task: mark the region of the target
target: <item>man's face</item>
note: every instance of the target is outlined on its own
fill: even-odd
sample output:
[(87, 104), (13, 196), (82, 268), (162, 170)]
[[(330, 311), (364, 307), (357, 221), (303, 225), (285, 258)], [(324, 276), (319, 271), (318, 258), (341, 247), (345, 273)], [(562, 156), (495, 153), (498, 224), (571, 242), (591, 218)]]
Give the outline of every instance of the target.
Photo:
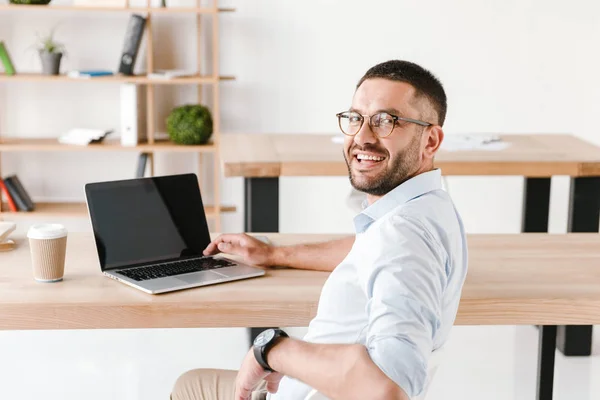
[(352, 103), (352, 109), (365, 117), (364, 122), (359, 132), (353, 136), (345, 136), (344, 154), (348, 167), (351, 183), (355, 189), (377, 197), (385, 195), (406, 180), (417, 174), (423, 165), (423, 149), (427, 141), (422, 139), (424, 127), (410, 122), (398, 121), (390, 135), (383, 138), (378, 137), (371, 129), (368, 122), (369, 116), (384, 111), (395, 116), (421, 119), (421, 113), (416, 107), (422, 103), (414, 100), (415, 90), (410, 84), (378, 78), (372, 78), (364, 81), (356, 91)]

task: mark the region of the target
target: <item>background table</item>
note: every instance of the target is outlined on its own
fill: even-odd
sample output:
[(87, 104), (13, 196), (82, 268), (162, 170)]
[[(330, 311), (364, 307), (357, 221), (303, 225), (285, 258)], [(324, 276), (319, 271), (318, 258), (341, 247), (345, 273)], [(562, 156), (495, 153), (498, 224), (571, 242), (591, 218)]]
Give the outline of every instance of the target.
[[(531, 135), (500, 135), (502, 140), (511, 144), (507, 149), (499, 151), (440, 151), (436, 158), (436, 167), (441, 168), (443, 175), (481, 176), (522, 175), (525, 179), (522, 232), (548, 232), (551, 180), (552, 176), (564, 175), (572, 177), (568, 216), (568, 232), (598, 232), (600, 217), (600, 148), (570, 135), (535, 134)], [(245, 177), (245, 230), (249, 232), (279, 232), (279, 176), (347, 176), (348, 172), (342, 153), (343, 145), (331, 141), (333, 134), (226, 134), (221, 137), (221, 159), (226, 177)], [(592, 335), (593, 326), (560, 326), (558, 333), (557, 347), (566, 355), (591, 355)]]
[[(150, 295), (101, 275), (92, 234), (70, 234), (68, 241), (65, 281), (51, 284), (35, 282), (32, 277), (30, 256), (26, 238), (17, 238), (18, 250), (0, 254), (0, 329), (94, 329), (214, 327), (293, 326), (307, 326), (316, 313), (319, 296), (329, 273), (286, 269), (269, 270), (263, 277), (157, 295)], [(518, 234), (514, 235), (469, 235), (469, 270), (455, 324), (470, 325), (541, 325), (538, 370), (538, 399), (552, 399), (556, 332), (556, 325), (565, 324), (579, 325), (600, 324), (600, 234), (549, 235), (545, 234)], [(270, 234), (271, 240), (278, 244), (304, 243), (334, 239), (341, 235), (292, 235)]]

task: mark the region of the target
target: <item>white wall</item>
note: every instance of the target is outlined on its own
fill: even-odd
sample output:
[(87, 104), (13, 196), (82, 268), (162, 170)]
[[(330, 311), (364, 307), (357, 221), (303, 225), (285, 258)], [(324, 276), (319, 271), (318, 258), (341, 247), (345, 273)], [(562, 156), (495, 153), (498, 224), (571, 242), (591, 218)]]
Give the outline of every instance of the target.
[[(448, 91), (449, 109), (446, 127), (447, 134), (471, 132), (531, 133), (542, 132), (568, 132), (597, 143), (594, 133), (594, 111), (600, 104), (598, 68), (600, 59), (593, 51), (600, 29), (597, 3), (589, 1), (565, 7), (561, 2), (523, 1), (488, 2), (474, 1), (375, 2), (327, 1), (284, 2), (260, 1), (226, 3), (236, 6), (238, 12), (221, 17), (221, 73), (236, 75), (236, 81), (222, 84), (222, 124), (224, 132), (320, 133), (337, 131), (334, 113), (348, 106), (355, 82), (371, 65), (394, 57), (418, 62), (438, 75)], [(54, 136), (74, 126), (119, 127), (118, 85), (13, 83), (1, 86), (1, 135)], [(43, 13), (7, 13), (0, 16), (0, 35), (7, 42), (19, 70), (39, 70), (37, 57), (29, 48), (35, 33), (59, 24), (57, 38), (65, 42), (70, 53), (63, 68), (116, 68), (127, 17), (121, 14)], [(69, 154), (4, 154), (3, 174), (19, 172), (36, 199), (81, 200), (84, 182), (133, 176), (136, 154)], [(345, 232), (351, 230), (352, 210), (342, 206), (350, 186), (345, 178), (283, 178), (281, 188), (281, 230), (288, 232)], [(470, 232), (515, 232), (519, 230), (523, 180), (516, 178), (449, 178), (448, 185)], [(194, 67), (195, 54), (193, 19), (185, 16), (160, 17), (156, 24), (157, 67)], [(194, 99), (194, 88), (159, 88), (159, 128), (171, 107)], [(558, 179), (553, 194), (551, 231), (562, 231), (565, 225), (568, 179)], [(195, 156), (159, 155), (158, 174), (195, 170)], [(242, 210), (241, 178), (224, 180), (222, 198)], [(224, 217), (224, 230), (242, 230), (241, 212)], [(292, 199), (299, 199), (306, 207), (293, 207)], [(137, 69), (144, 68), (142, 57)]]
[[(222, 83), (222, 124), (224, 132), (263, 133), (307, 133), (336, 132), (335, 113), (349, 106), (355, 83), (370, 65), (393, 58), (412, 60), (433, 71), (445, 85), (449, 101), (446, 133), (492, 132), (505, 133), (542, 133), (568, 132), (600, 145), (596, 121), (600, 104), (600, 57), (597, 50), (600, 36), (600, 3), (595, 1), (564, 2), (543, 0), (378, 1), (334, 0), (277, 1), (272, 0), (229, 1), (225, 4), (236, 6), (238, 12), (221, 16), (221, 73), (235, 75), (237, 81)], [(0, 85), (0, 134), (26, 136), (55, 135), (73, 126), (118, 127), (118, 86), (94, 84), (17, 84)], [(17, 67), (25, 71), (39, 68), (35, 54), (25, 50), (33, 42), (35, 29), (49, 28), (60, 22), (57, 38), (65, 42), (70, 53), (65, 68), (116, 68), (127, 16), (119, 14), (51, 13), (1, 13), (0, 18), (0, 39), (7, 41)], [(89, 181), (133, 176), (136, 159), (134, 154), (69, 154), (30, 154), (2, 154), (2, 174), (18, 172), (36, 199), (82, 200), (82, 185)], [(345, 178), (282, 178), (281, 190), (281, 232), (350, 232), (352, 210), (345, 205), (350, 186)], [(448, 186), (470, 232), (519, 232), (523, 179), (512, 177), (477, 178), (448, 178)], [(156, 25), (161, 47), (156, 67), (190, 67), (194, 61), (193, 20), (186, 16), (162, 17)], [(191, 329), (188, 333), (163, 332), (158, 356), (170, 358), (163, 368), (176, 377), (176, 368), (195, 365), (198, 353), (212, 346), (206, 341), (220, 338), (216, 335)], [(115, 334), (114, 350), (126, 351), (121, 360), (148, 357), (140, 344), (151, 345), (151, 333), (124, 331)], [(565, 231), (568, 179), (560, 177), (553, 179), (551, 232)], [(158, 173), (186, 172), (196, 167), (194, 156), (159, 156)], [(178, 101), (193, 100), (194, 89), (161, 89), (162, 116)], [(223, 184), (222, 199), (242, 210), (242, 179), (226, 179)], [(106, 340), (108, 333), (63, 332), (55, 335), (65, 343), (87, 343), (91, 348), (93, 340)], [(243, 226), (240, 212), (225, 217), (225, 231), (240, 231)], [(158, 398), (168, 392), (165, 385), (152, 386), (160, 396), (152, 397), (134, 380), (139, 398)], [(151, 367), (139, 362), (131, 374), (146, 379)], [(63, 344), (64, 358), (77, 360), (82, 354)], [(85, 359), (102, 360), (104, 350), (89, 349)], [(26, 351), (30, 335), (9, 343)], [(237, 344), (243, 348), (244, 331), (232, 330)], [(74, 377), (86, 375), (74, 366), (67, 371)], [(162, 346), (170, 340), (178, 340), (166, 353)], [(73, 228), (86, 229), (86, 223), (68, 222)], [(240, 354), (224, 363), (235, 366)], [(10, 372), (10, 364), (5, 364), (2, 371)]]
[[(444, 82), (449, 100), (446, 134), (477, 132), (526, 133), (569, 132), (599, 144), (594, 134), (595, 111), (600, 105), (598, 68), (600, 59), (593, 50), (600, 33), (599, 4), (589, 1), (565, 7), (563, 3), (542, 1), (375, 2), (331, 1), (280, 2), (269, 0), (225, 3), (236, 6), (238, 12), (221, 16), (221, 73), (236, 75), (236, 81), (221, 84), (223, 132), (316, 133), (337, 131), (334, 113), (349, 106), (355, 83), (370, 65), (392, 58), (413, 60), (434, 72)], [(32, 136), (54, 136), (74, 126), (119, 127), (118, 85), (13, 83), (1, 86), (0, 130), (2, 135)], [(65, 42), (70, 53), (62, 68), (116, 68), (128, 16), (119, 14), (43, 13), (6, 13), (0, 16), (0, 35), (7, 43), (19, 70), (39, 70), (36, 54), (27, 48), (33, 43), (35, 33), (59, 24), (57, 38)], [(19, 172), (36, 199), (81, 200), (84, 182), (133, 176), (136, 154), (41, 154), (3, 154), (3, 174)], [(344, 206), (349, 185), (346, 178), (283, 178), (281, 188), (281, 230), (288, 232), (345, 232), (351, 230), (352, 211)], [(451, 178), (447, 183), (470, 232), (517, 232), (520, 226), (522, 180), (518, 178)], [(157, 67), (193, 67), (195, 58), (193, 18), (178, 16), (161, 16), (156, 23)], [(172, 106), (196, 99), (194, 88), (159, 88), (159, 129)], [(568, 178), (558, 179), (553, 195), (551, 231), (562, 231), (565, 225)], [(158, 155), (158, 174), (195, 170), (195, 156)], [(222, 199), (243, 209), (241, 178), (223, 180)], [(241, 212), (224, 217), (224, 230), (242, 230)], [(307, 207), (292, 206), (292, 199), (297, 199)], [(143, 69), (143, 54), (137, 68)]]

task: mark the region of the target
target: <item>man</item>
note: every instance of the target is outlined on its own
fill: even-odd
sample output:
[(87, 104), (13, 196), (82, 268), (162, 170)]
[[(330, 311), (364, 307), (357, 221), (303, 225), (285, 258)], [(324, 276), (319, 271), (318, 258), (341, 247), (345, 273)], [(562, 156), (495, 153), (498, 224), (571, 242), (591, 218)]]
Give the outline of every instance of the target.
[(434, 168), (433, 162), (444, 136), (442, 128), (446, 112), (446, 95), (440, 82), (429, 72), (410, 62), (394, 60), (374, 66), (359, 81), (349, 110), (338, 114), (340, 128), (345, 135), (344, 154), (352, 186), (367, 195), (367, 205), (354, 219), (356, 235), (327, 243), (286, 247), (272, 247), (244, 234), (220, 236), (207, 247), (205, 254), (227, 253), (239, 255), (251, 264), (332, 271), (322, 290), (317, 315), (311, 322), (304, 340), (290, 339), (282, 332), (263, 332), (247, 355), (239, 371), (191, 371), (180, 377), (172, 393), (172, 399), (264, 399), (267, 391), (272, 400), (302, 400), (313, 390), (331, 399), (408, 399), (421, 394), (426, 386), (428, 361), (433, 351), (443, 346), (454, 322), (467, 269), (467, 249), (464, 229), (460, 217), (447, 193), (442, 190), (441, 171)]

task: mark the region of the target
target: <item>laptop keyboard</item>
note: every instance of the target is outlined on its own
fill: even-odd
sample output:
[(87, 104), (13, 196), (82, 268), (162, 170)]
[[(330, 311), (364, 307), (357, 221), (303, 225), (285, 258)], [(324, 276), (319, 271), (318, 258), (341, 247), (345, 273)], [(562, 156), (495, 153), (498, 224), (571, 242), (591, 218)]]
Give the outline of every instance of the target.
[(118, 271), (118, 273), (136, 281), (141, 281), (179, 275), (189, 273), (217, 269), (236, 265), (226, 259), (208, 258), (195, 259), (172, 262)]

